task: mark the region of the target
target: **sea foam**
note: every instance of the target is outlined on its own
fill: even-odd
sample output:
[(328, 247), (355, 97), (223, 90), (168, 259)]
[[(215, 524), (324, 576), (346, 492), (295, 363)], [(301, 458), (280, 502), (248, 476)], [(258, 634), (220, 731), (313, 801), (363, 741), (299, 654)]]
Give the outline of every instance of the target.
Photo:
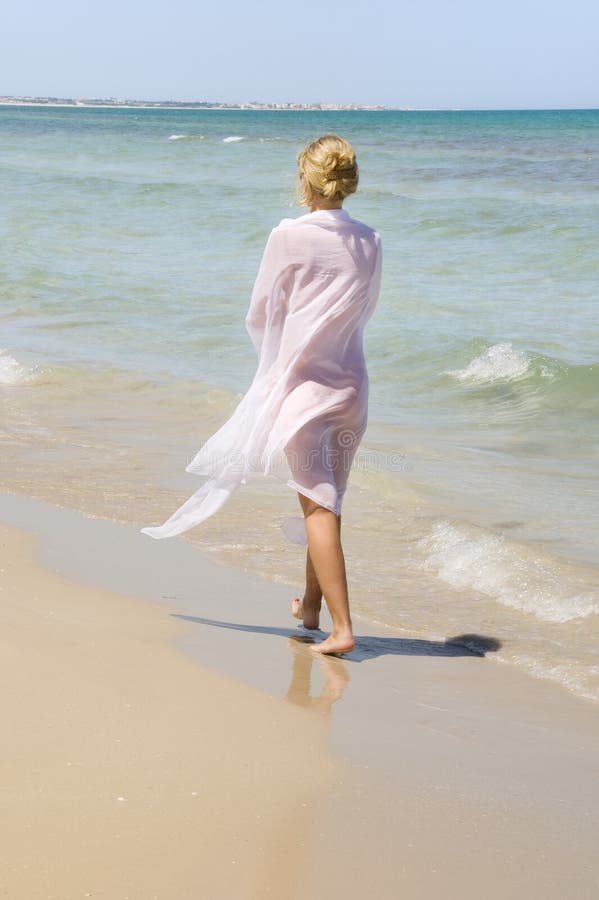
[(516, 654), (511, 658), (510, 662), (515, 665), (526, 670), (535, 677), (551, 680), (563, 686), (572, 693), (582, 698), (595, 702), (599, 702), (596, 685), (599, 680), (599, 666), (587, 665), (574, 667), (570, 664), (560, 664), (552, 665), (527, 654)]
[(13, 385), (27, 383), (33, 379), (35, 370), (24, 366), (20, 363), (6, 350), (0, 348), (0, 384)]
[(243, 136), (232, 135), (234, 136), (229, 136), (222, 139), (222, 142), (227, 143), (238, 142), (244, 140)]
[(599, 601), (595, 594), (569, 591), (563, 575), (552, 560), (529, 555), (524, 548), (506, 540), (503, 536), (488, 532), (470, 533), (444, 520), (435, 524), (430, 533), (417, 543), (426, 556), (421, 567), (433, 572), (444, 582), (457, 590), (468, 588), (485, 594), (499, 603), (534, 615), (543, 621), (561, 623), (599, 613)]
[(488, 384), (501, 380), (511, 380), (519, 378), (528, 373), (531, 365), (531, 360), (524, 352), (515, 350), (510, 342), (494, 344), (470, 362), (466, 368), (459, 370), (448, 370), (444, 373), (450, 375), (461, 381), (472, 384)]

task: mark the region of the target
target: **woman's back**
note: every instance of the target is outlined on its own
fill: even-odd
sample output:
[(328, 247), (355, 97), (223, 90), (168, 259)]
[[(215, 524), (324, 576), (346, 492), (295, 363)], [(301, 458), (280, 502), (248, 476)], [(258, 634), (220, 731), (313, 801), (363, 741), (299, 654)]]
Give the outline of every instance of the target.
[(259, 370), (261, 374), (273, 366), (278, 378), (286, 371), (322, 364), (354, 370), (363, 368), (362, 331), (375, 306), (379, 290), (381, 263), (381, 246), (378, 232), (355, 220), (342, 208), (314, 212), (295, 219), (285, 219), (271, 232), (257, 278), (246, 323), (260, 357)]

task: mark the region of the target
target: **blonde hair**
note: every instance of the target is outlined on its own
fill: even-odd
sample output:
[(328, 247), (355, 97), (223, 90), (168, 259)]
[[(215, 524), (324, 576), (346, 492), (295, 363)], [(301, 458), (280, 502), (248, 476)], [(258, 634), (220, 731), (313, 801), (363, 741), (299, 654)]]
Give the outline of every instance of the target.
[(309, 206), (315, 193), (329, 201), (341, 201), (356, 191), (358, 184), (359, 172), (354, 151), (350, 144), (342, 138), (334, 134), (326, 134), (313, 141), (302, 151), (298, 154), (298, 181), (297, 192), (299, 204)]

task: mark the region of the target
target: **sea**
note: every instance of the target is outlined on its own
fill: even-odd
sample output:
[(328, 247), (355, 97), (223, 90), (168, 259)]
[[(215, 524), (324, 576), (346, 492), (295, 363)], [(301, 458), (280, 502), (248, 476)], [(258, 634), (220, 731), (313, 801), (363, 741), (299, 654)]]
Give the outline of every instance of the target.
[[(0, 106), (0, 488), (140, 527), (162, 523), (203, 481), (184, 470), (203, 442), (227, 420), (251, 383), (257, 362), (243, 322), (268, 231), (283, 218), (304, 214), (294, 201), (296, 156), (308, 141), (325, 132), (339, 133), (354, 143), (360, 168), (360, 190), (345, 203), (350, 214), (380, 231), (384, 250), (383, 292), (364, 336), (370, 383), (369, 423), (343, 500), (343, 538), (357, 634), (371, 623), (477, 649), (493, 646), (492, 658), (558, 684), (586, 703), (599, 699), (599, 111), (286, 111)], [(219, 513), (182, 537), (212, 559), (288, 584), (290, 600), (301, 587), (305, 549), (288, 542), (280, 526), (286, 517), (301, 514), (296, 494), (278, 479), (254, 473)]]

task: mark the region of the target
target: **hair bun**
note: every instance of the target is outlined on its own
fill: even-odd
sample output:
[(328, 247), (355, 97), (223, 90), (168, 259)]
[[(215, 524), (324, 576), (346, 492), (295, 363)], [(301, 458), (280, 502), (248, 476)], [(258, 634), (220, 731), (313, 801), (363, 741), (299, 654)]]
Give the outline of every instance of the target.
[(333, 134), (326, 134), (314, 141), (298, 155), (298, 168), (302, 177), (300, 203), (309, 205), (314, 194), (320, 194), (328, 200), (342, 200), (357, 189), (359, 172), (354, 152), (350, 144), (342, 138)]

